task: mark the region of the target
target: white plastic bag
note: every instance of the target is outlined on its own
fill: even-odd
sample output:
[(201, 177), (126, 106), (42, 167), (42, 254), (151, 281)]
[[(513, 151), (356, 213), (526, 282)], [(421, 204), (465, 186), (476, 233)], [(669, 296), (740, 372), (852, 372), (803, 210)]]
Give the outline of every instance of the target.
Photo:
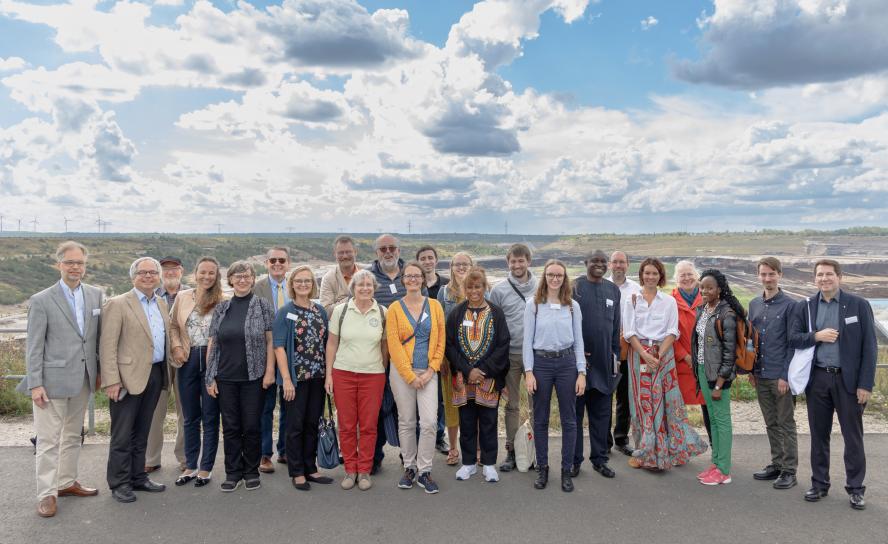
[(519, 472), (527, 472), (535, 463), (535, 447), (533, 431), (530, 427), (529, 422), (525, 421), (519, 428), (516, 433), (514, 443), (514, 449), (516, 460), (516, 467)]
[[(796, 349), (788, 369), (788, 379), (790, 390), (793, 395), (801, 394), (805, 389), (808, 383), (811, 371), (811, 367), (815, 353), (816, 345), (803, 349)], [(813, 332), (810, 310), (810, 300), (806, 298), (806, 308), (808, 320), (808, 333)]]

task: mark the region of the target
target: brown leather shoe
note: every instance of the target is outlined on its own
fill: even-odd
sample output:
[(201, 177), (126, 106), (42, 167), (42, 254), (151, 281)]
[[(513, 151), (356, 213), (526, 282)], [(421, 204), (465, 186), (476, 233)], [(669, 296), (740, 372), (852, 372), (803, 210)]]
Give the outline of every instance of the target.
[(160, 469), (162, 465), (154, 465), (150, 466), (146, 465), (145, 468), (145, 472), (148, 473), (152, 473)]
[(78, 481), (74, 481), (71, 485), (64, 489), (58, 490), (58, 496), (61, 497), (70, 496), (85, 497), (96, 496), (98, 493), (98, 489), (82, 486)]
[(263, 456), (260, 463), (259, 468), (260, 473), (271, 473), (275, 472), (275, 468), (270, 458)]
[(57, 509), (57, 502), (55, 496), (48, 496), (40, 500), (37, 507), (37, 514), (41, 517), (47, 518), (55, 516)]

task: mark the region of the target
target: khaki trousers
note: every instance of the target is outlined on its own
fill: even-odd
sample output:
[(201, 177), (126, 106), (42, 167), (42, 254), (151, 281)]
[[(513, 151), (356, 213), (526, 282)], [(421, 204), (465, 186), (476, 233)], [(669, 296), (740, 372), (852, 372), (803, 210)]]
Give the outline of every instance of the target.
[[(405, 468), (416, 468), (419, 474), (431, 471), (435, 447), (437, 428), (438, 392), (438, 374), (434, 374), (432, 378), (423, 388), (418, 390), (406, 383), (397, 371), (393, 369), (390, 374), (390, 382), (392, 391), (398, 410), (400, 448)], [(417, 411), (419, 416), (420, 433), (417, 439)]]
[(89, 387), (85, 380), (80, 393), (74, 397), (51, 399), (43, 409), (33, 403), (34, 426), (37, 434), (36, 465), (37, 495), (39, 500), (49, 496), (57, 496), (58, 490), (70, 486), (77, 478), (79, 453), (81, 449), (81, 435), (85, 411), (88, 405)]
[(513, 449), (514, 439), (520, 425), (519, 414), (520, 399), (523, 397), (527, 398), (528, 406), (528, 414), (529, 428), (533, 430), (533, 410), (532, 397), (527, 395), (526, 389), (521, 386), (524, 375), (524, 371), (523, 358), (521, 353), (509, 353), (510, 368), (506, 377), (506, 386), (508, 390), (508, 401), (505, 408), (506, 444), (507, 451)]
[(161, 465), (161, 459), (164, 435), (163, 429), (167, 411), (168, 401), (170, 394), (174, 394), (175, 406), (177, 418), (177, 427), (174, 454), (179, 464), (185, 464), (184, 443), (184, 435), (182, 409), (177, 387), (177, 375), (178, 369), (170, 367), (170, 389), (161, 391), (153, 416), (146, 452), (146, 466), (154, 466)]

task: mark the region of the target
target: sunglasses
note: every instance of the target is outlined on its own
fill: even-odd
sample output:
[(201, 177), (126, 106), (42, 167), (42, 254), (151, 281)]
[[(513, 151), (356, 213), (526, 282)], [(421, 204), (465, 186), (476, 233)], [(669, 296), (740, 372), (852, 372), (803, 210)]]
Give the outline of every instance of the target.
[(271, 264), (285, 264), (289, 261), (288, 260), (287, 258), (268, 258), (267, 261)]
[(378, 251), (385, 253), (393, 253), (399, 249), (398, 246), (388, 245), (390, 246), (381, 246), (377, 248), (377, 252)]

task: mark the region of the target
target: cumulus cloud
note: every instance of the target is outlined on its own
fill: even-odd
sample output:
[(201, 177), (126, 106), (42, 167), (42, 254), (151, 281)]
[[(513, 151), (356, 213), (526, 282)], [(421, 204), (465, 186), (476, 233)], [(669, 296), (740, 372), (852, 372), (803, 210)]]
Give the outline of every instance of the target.
[(701, 47), (703, 56), (700, 61), (682, 60), (674, 63), (673, 70), (676, 76), (687, 81), (739, 88), (756, 89), (819, 82), (831, 82), (888, 70), (888, 39), (884, 30), (888, 25), (888, 4), (881, 0), (715, 0), (714, 12), (700, 21), (704, 31)]
[(646, 31), (657, 25), (660, 22), (653, 16), (649, 16), (641, 21), (641, 26), (642, 30)]
[(15, 71), (19, 70), (23, 68), (27, 65), (27, 62), (23, 59), (19, 57), (10, 57), (6, 58), (0, 57), (0, 72)]

